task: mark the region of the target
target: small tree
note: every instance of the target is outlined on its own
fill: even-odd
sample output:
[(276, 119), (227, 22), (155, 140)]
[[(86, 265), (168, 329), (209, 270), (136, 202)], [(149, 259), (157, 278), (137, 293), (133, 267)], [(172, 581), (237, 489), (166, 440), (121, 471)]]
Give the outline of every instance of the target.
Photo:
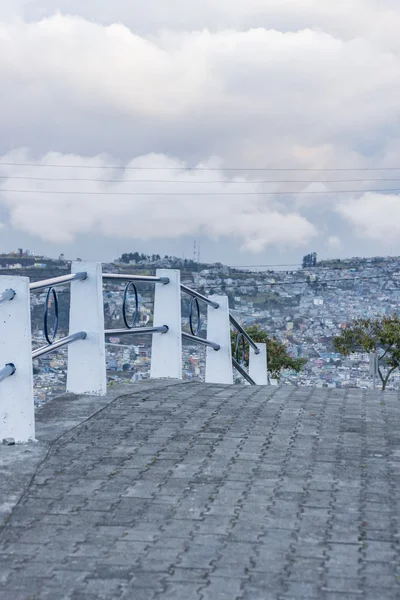
[[(266, 343), (267, 347), (267, 362), (269, 374), (275, 379), (280, 379), (282, 371), (288, 369), (293, 370), (297, 373), (301, 371), (307, 362), (306, 359), (294, 358), (288, 354), (285, 345), (280, 342), (276, 337), (269, 337), (267, 333), (261, 329), (259, 325), (255, 325), (245, 329), (246, 333), (252, 338), (254, 342), (261, 343)], [(231, 335), (232, 345), (232, 350), (233, 356), (235, 351), (238, 333), (233, 331)], [(244, 361), (248, 366), (249, 356), (249, 352), (246, 346)]]
[(348, 325), (339, 336), (336, 337), (333, 342), (335, 350), (344, 356), (348, 356), (361, 350), (368, 353), (378, 353), (378, 374), (382, 383), (382, 390), (385, 390), (389, 379), (391, 375), (396, 369), (400, 367), (400, 318), (396, 315), (391, 316), (372, 319), (362, 319), (356, 320)]

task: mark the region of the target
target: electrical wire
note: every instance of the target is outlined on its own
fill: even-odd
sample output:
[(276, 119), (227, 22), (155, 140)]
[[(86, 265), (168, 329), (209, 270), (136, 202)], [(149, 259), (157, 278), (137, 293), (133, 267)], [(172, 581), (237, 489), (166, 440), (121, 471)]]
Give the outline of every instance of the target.
[(186, 166), (178, 167), (165, 167), (156, 166), (152, 167), (146, 166), (96, 165), (60, 164), (29, 163), (13, 162), (0, 162), (0, 166), (15, 166), (45, 168), (68, 168), (91, 169), (102, 169), (133, 170), (190, 171), (253, 171), (288, 172), (292, 171), (297, 172), (343, 172), (358, 171), (362, 172), (381, 171), (391, 171), (400, 170), (400, 167), (374, 167), (318, 168), (314, 168), (288, 167), (284, 168), (278, 167), (193, 167)]
[(52, 182), (82, 182), (105, 183), (123, 184), (132, 183), (187, 184), (187, 185), (196, 184), (215, 184), (232, 185), (265, 184), (286, 184), (290, 183), (303, 184), (311, 184), (315, 183), (320, 184), (350, 183), (379, 182), (391, 182), (400, 181), (400, 177), (394, 178), (372, 178), (328, 180), (299, 180), (295, 179), (289, 180), (253, 180), (240, 181), (230, 180), (226, 181), (218, 180), (203, 180), (205, 181), (196, 180), (192, 181), (186, 180), (132, 179), (123, 179), (79, 178), (55, 178), (24, 176), (4, 175), (0, 175), (0, 179), (9, 180), (41, 181)]
[(327, 282), (333, 281), (337, 283), (345, 283), (349, 281), (355, 281), (375, 279), (390, 279), (391, 275), (385, 274), (387, 275), (367, 276), (363, 277), (345, 278), (340, 280), (336, 279), (326, 279), (315, 281), (307, 281), (307, 280), (291, 282), (270, 282), (272, 283), (267, 282), (263, 285), (290, 285), (303, 284), (316, 283), (323, 284)]
[(193, 192), (123, 192), (101, 191), (67, 191), (63, 190), (59, 191), (45, 190), (7, 189), (0, 188), (0, 193), (42, 194), (65, 195), (90, 195), (113, 196), (207, 196), (293, 196), (302, 195), (349, 194), (380, 193), (393, 192), (400, 193), (400, 188), (393, 188), (348, 190), (304, 191), (297, 191), (285, 192), (281, 191), (273, 192)]
[[(350, 269), (356, 269), (360, 268), (360, 265), (344, 265), (335, 267), (327, 266), (323, 266), (317, 265), (308, 267), (304, 267), (299, 263), (290, 263), (288, 264), (264, 264), (242, 265), (229, 265), (229, 268), (233, 269), (254, 268), (282, 267), (297, 267), (297, 270), (302, 271), (302, 272), (317, 269), (319, 270), (346, 271)], [(376, 266), (371, 264), (369, 265), (363, 265), (363, 268), (373, 268)], [(397, 261), (400, 263), (400, 256)], [(289, 269), (288, 270), (293, 271), (296, 269)]]

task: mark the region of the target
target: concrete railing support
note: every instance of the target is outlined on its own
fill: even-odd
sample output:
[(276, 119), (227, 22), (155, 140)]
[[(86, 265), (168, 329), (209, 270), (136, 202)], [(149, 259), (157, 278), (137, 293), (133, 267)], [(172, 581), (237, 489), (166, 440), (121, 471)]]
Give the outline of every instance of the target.
[(228, 297), (223, 295), (219, 296), (215, 295), (210, 298), (219, 304), (218, 310), (208, 304), (207, 319), (207, 339), (220, 345), (220, 349), (216, 351), (208, 346), (206, 350), (206, 370), (205, 379), (207, 383), (212, 383), (233, 384), (232, 358), (230, 329), (229, 312)]
[(24, 277), (0, 276), (0, 294), (9, 288), (15, 291), (15, 297), (11, 300), (0, 301), (0, 369), (7, 364), (13, 363), (16, 369), (14, 374), (0, 382), (0, 441), (5, 438), (12, 438), (17, 442), (25, 442), (35, 438), (33, 381), (30, 301), (29, 279)]
[(71, 286), (70, 317), (69, 333), (71, 334), (81, 331), (87, 332), (87, 338), (71, 344), (68, 349), (67, 391), (78, 394), (98, 395), (102, 396), (106, 394), (106, 370), (104, 324), (103, 284), (101, 263), (82, 262), (72, 262), (72, 273), (87, 271), (87, 279), (72, 281)]
[(249, 373), (250, 377), (254, 380), (257, 385), (268, 385), (267, 356), (267, 348), (265, 343), (255, 343), (260, 351), (258, 355), (250, 345), (249, 369)]
[(167, 284), (157, 283), (155, 287), (155, 292), (153, 326), (158, 326), (167, 325), (169, 329), (167, 333), (156, 333), (152, 335), (151, 378), (165, 378), (182, 379), (182, 360), (181, 305), (180, 270), (157, 269), (156, 274), (159, 277), (167, 277), (171, 281)]

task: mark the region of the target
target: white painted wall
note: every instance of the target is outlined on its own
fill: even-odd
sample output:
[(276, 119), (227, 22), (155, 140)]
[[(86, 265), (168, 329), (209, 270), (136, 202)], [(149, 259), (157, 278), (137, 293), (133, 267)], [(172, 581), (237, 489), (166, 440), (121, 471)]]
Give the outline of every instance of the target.
[(205, 379), (207, 383), (212, 383), (233, 384), (233, 374), (231, 344), (228, 300), (227, 296), (214, 295), (209, 298), (220, 304), (217, 310), (208, 304), (207, 319), (207, 339), (220, 345), (220, 350), (216, 351), (209, 347), (206, 350), (206, 372)]
[(71, 284), (70, 324), (68, 333), (72, 334), (81, 331), (87, 332), (87, 339), (74, 342), (68, 348), (67, 391), (76, 394), (105, 395), (107, 390), (106, 375), (103, 288), (101, 263), (83, 262), (72, 262), (71, 273), (87, 272), (88, 276), (87, 280), (75, 280)]
[(0, 363), (1, 367), (8, 363), (15, 363), (16, 371), (14, 375), (0, 382), (0, 441), (5, 438), (14, 438), (16, 442), (25, 442), (35, 438), (32, 354), (31, 325), (29, 279), (24, 277), (0, 276), (0, 293), (11, 288), (15, 291), (16, 295), (13, 300), (0, 303)]
[(249, 373), (250, 377), (254, 380), (257, 385), (268, 385), (267, 358), (267, 348), (265, 343), (255, 343), (260, 351), (258, 355), (251, 346), (250, 348), (249, 367)]
[(164, 334), (157, 333), (153, 334), (152, 339), (151, 378), (165, 378), (182, 379), (182, 364), (181, 305), (180, 270), (157, 269), (156, 275), (160, 277), (167, 277), (171, 280), (169, 284), (155, 283), (155, 295), (153, 325), (158, 326), (167, 325), (169, 329), (168, 333)]

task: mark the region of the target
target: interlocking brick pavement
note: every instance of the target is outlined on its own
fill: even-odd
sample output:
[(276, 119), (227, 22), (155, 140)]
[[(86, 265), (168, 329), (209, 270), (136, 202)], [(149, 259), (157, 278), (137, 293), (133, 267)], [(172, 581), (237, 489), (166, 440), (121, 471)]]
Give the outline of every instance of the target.
[(285, 387), (258, 387), (146, 382), (104, 399), (60, 398), (38, 412), (38, 444), (0, 448), (0, 514), (4, 516), (0, 536), (0, 598), (54, 600), (102, 599), (245, 600), (387, 600), (400, 598), (399, 532), (400, 471), (400, 400), (397, 393), (388, 393)]

